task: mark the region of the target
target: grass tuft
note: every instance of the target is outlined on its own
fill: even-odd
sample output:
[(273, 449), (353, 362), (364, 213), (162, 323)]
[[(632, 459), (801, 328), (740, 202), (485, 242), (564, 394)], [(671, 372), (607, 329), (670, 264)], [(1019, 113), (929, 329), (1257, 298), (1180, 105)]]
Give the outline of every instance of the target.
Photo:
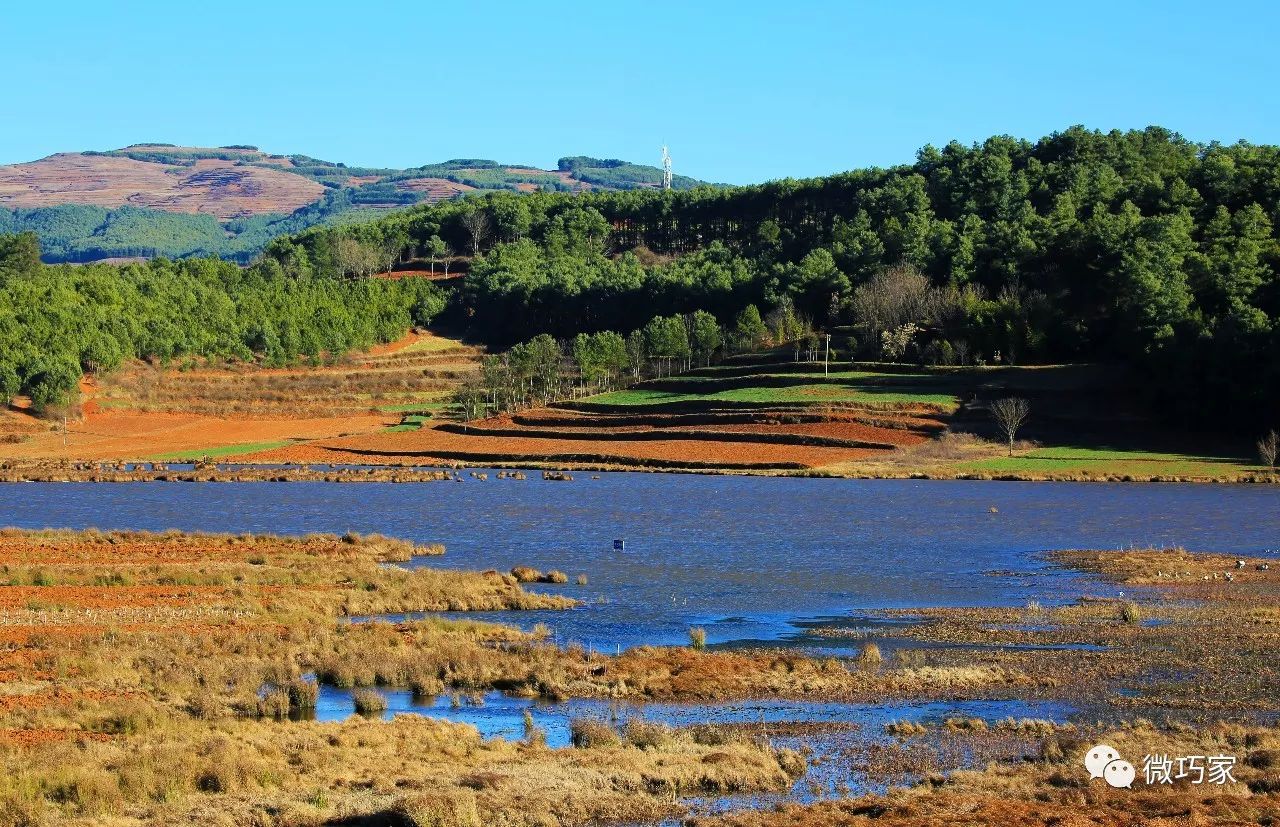
[(387, 708), (386, 698), (378, 691), (367, 688), (358, 688), (353, 693), (353, 699), (356, 712), (362, 715), (377, 715), (383, 713)]
[(878, 645), (873, 642), (868, 642), (862, 648), (856, 660), (861, 664), (872, 666), (881, 664), (884, 660), (883, 655)]
[(570, 722), (570, 736), (571, 742), (575, 747), (587, 749), (605, 747), (615, 747), (621, 745), (621, 738), (616, 730), (606, 722), (594, 719), (575, 719)]

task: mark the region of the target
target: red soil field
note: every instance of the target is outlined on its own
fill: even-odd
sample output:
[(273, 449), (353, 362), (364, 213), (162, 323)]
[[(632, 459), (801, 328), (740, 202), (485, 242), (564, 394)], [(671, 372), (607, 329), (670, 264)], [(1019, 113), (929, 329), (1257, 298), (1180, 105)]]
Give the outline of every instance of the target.
[(396, 181), (396, 188), (401, 190), (425, 193), (429, 201), (447, 200), (461, 193), (472, 191), (476, 188), (469, 185), (451, 181), (442, 178), (424, 177)]
[(156, 608), (210, 602), (229, 593), (229, 589), (218, 586), (113, 586), (108, 588), (88, 586), (8, 586), (0, 590), (0, 610), (24, 609), (35, 602), (82, 609)]
[[(827, 421), (784, 422), (764, 416), (758, 422), (716, 422), (680, 424), (687, 421), (672, 417), (671, 424), (655, 425), (629, 424), (626, 416), (609, 418), (593, 415), (582, 416), (572, 411), (538, 409), (518, 418), (505, 413), (474, 424), (477, 430), (509, 429), (554, 430), (588, 436), (601, 430), (605, 421), (609, 431), (627, 433), (653, 431), (725, 432), (764, 435), (802, 435), (904, 446), (919, 444), (930, 437), (925, 429), (943, 429), (943, 423), (923, 417), (877, 417), (874, 424), (837, 414)], [(518, 419), (550, 423), (545, 425), (530, 426), (522, 424)]]
[(87, 460), (140, 459), (187, 451), (197, 454), (202, 450), (228, 445), (332, 437), (345, 433), (374, 430), (394, 423), (397, 417), (380, 414), (336, 418), (224, 419), (206, 416), (157, 412), (107, 412), (88, 415), (83, 421), (69, 423), (65, 446), (60, 428), (43, 430), (25, 442), (0, 446), (0, 457), (31, 459), (52, 458), (71, 458)]
[[(811, 406), (756, 413), (713, 411), (684, 416), (659, 413), (641, 415), (580, 413), (571, 409), (545, 408), (495, 416), (466, 426), (450, 422), (409, 432), (369, 434), (281, 447), (248, 456), (246, 460), (263, 462), (409, 464), (439, 461), (475, 464), (527, 463), (629, 467), (746, 470), (813, 468), (871, 458), (923, 442), (943, 424), (931, 418), (896, 414), (870, 415), (844, 410), (819, 411)], [(821, 439), (861, 444), (808, 444)]]
[(434, 428), (425, 428), (414, 432), (372, 435), (320, 441), (266, 451), (245, 457), (246, 462), (338, 462), (409, 463), (431, 458), (477, 463), (505, 459), (536, 462), (541, 460), (603, 464), (660, 465), (665, 462), (677, 467), (686, 464), (709, 467), (771, 466), (782, 467), (814, 467), (865, 458), (873, 452), (864, 449), (683, 440), (611, 441), (480, 436), (450, 433)]
[(31, 415), (25, 400), (18, 400), (10, 411), (0, 412), (0, 459), (41, 460), (142, 460), (189, 452), (190, 456), (225, 446), (322, 439), (379, 431), (400, 421), (399, 412), (375, 408), (403, 401), (395, 397), (380, 402), (378, 393), (445, 389), (475, 369), (480, 351), (426, 332), (413, 332), (400, 339), (351, 356), (334, 365), (272, 368), (249, 364), (202, 366), (183, 371), (132, 364), (101, 380), (82, 382), (82, 418), (69, 418), (64, 439), (61, 421), (40, 420)]

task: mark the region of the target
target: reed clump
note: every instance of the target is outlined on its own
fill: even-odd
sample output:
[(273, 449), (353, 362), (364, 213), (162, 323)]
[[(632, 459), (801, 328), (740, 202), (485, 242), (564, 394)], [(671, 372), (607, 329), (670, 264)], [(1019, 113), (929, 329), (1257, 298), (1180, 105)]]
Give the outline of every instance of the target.
[(262, 717), (284, 718), (288, 716), (292, 705), (289, 691), (279, 687), (271, 687), (264, 692), (257, 705), (257, 712)]
[(356, 712), (363, 715), (373, 715), (383, 713), (387, 708), (387, 700), (383, 694), (375, 690), (367, 688), (359, 688), (354, 691), (353, 696), (354, 707)]
[(570, 740), (575, 747), (587, 749), (602, 747), (612, 747), (620, 745), (622, 740), (615, 728), (606, 722), (596, 719), (575, 719), (570, 722)]
[(540, 571), (534, 568), (526, 566), (517, 566), (511, 569), (511, 576), (519, 583), (533, 583), (538, 581), (542, 576)]
[(660, 722), (653, 722), (637, 718), (633, 718), (627, 722), (624, 728), (624, 734), (628, 743), (635, 747), (642, 749), (661, 749), (670, 745), (674, 738), (674, 732), (670, 726)]
[(857, 657), (857, 661), (861, 664), (869, 666), (877, 666), (883, 663), (884, 659), (883, 655), (878, 645), (873, 642), (867, 642), (861, 649)]
[(980, 718), (970, 717), (968, 718), (948, 718), (943, 725), (948, 731), (957, 732), (986, 732), (989, 728), (987, 722)]
[(286, 688), (291, 708), (297, 710), (312, 710), (316, 708), (319, 695), (319, 686), (317, 682), (300, 678), (291, 681), (287, 684)]
[(912, 737), (927, 734), (928, 728), (923, 723), (908, 721), (895, 721), (885, 725), (884, 730), (887, 734), (902, 737)]

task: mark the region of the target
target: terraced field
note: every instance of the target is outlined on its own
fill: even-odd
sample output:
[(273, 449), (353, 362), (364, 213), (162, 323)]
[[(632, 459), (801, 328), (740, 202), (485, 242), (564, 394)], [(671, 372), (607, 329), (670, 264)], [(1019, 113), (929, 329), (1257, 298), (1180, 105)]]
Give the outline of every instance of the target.
[[(821, 364), (786, 361), (784, 354), (764, 353), (586, 398), (468, 423), (438, 419), (375, 432), (264, 448), (243, 458), (251, 461), (322, 463), (519, 465), (576, 468), (824, 473), (844, 476), (966, 478), (1251, 480), (1267, 472), (1237, 454), (1238, 446), (1189, 443), (1186, 435), (1162, 432), (1125, 392), (1125, 381), (1106, 368), (1082, 365), (1032, 367), (928, 368), (861, 363), (824, 371)], [(1010, 458), (988, 410), (990, 401), (1009, 395), (1030, 399), (1032, 413)]]
[(680, 377), (647, 382), (625, 390), (469, 423), (441, 422), (410, 432), (372, 434), (285, 447), (254, 454), (252, 460), (413, 463), (438, 461), (721, 470), (802, 470), (885, 455), (924, 442), (946, 428), (946, 419), (960, 407), (959, 398), (948, 391), (946, 377), (899, 376), (867, 370), (822, 375), (820, 366), (758, 361), (693, 372)]
[(245, 363), (173, 369), (136, 363), (107, 378), (94, 397), (99, 410), (194, 413), (216, 416), (291, 416), (308, 417), (361, 415), (372, 411), (389, 412), (435, 410), (445, 403), (459, 382), (476, 372), (479, 350), (439, 337), (415, 335), (390, 346), (315, 367), (268, 368)]
[(68, 421), (65, 439), (59, 423), (50, 424), (12, 413), (11, 439), (0, 445), (0, 457), (96, 459), (226, 459), (310, 440), (371, 433), (398, 426), (406, 417), (430, 418), (445, 410), (456, 386), (477, 370), (482, 350), (428, 333), (414, 333), (395, 343), (320, 365), (279, 368), (248, 364), (158, 366), (135, 362), (85, 388), (84, 419)]

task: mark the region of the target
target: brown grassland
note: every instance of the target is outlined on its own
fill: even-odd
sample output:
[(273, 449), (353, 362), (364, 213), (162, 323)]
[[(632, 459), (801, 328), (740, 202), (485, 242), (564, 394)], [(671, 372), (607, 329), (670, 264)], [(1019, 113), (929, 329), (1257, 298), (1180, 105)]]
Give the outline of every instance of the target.
[[(0, 166), (0, 206), (34, 208), (74, 203), (116, 208), (124, 205), (188, 213), (208, 213), (223, 220), (258, 213), (291, 212), (316, 200), (325, 192), (321, 184), (294, 173), (213, 158), (197, 159), (191, 167), (143, 161), (125, 157), (60, 153), (32, 162)], [(267, 156), (255, 152), (256, 159), (265, 160)], [(284, 158), (276, 163), (288, 164)]]
[[(500, 690), (528, 696), (715, 702), (767, 697), (860, 701), (1026, 697), (1068, 700), (1112, 723), (1068, 728), (1041, 721), (950, 721), (945, 728), (900, 725), (892, 743), (859, 747), (867, 777), (899, 785), (886, 794), (699, 819), (717, 825), (1012, 823), (1020, 824), (1257, 823), (1280, 815), (1280, 730), (1261, 721), (1277, 707), (1280, 577), (1257, 561), (1168, 550), (1060, 553), (1054, 562), (1123, 583), (1131, 599), (1087, 598), (1059, 608), (927, 610), (882, 657), (816, 659), (783, 650), (701, 651), (683, 648), (638, 648), (613, 657), (553, 645), (538, 635), (490, 624), (436, 618), (399, 624), (346, 622), (349, 616), (418, 611), (570, 608), (571, 598), (526, 592), (513, 574), (400, 567), (410, 556), (443, 552), (375, 535), (247, 536), (4, 530), (0, 543), (0, 824), (256, 824), (563, 825), (653, 821), (684, 812), (684, 797), (785, 790), (806, 768), (803, 756), (769, 745), (772, 737), (804, 735), (821, 724), (670, 728), (639, 722), (619, 729), (575, 725), (575, 748), (547, 749), (534, 723), (523, 741), (484, 740), (470, 727), (411, 716), (326, 723), (304, 720), (316, 697), (315, 678), (345, 687), (410, 687), (420, 696)], [(1096, 738), (1132, 756), (1152, 751), (1239, 755), (1234, 785), (1113, 790), (1088, 782), (1079, 755)], [(1026, 643), (1095, 644), (1096, 648), (1045, 649)]]
[(591, 692), (617, 691), (596, 677), (601, 665), (579, 652), (565, 652), (508, 627), (436, 620), (399, 625), (339, 622), (344, 615), (410, 611), (568, 607), (570, 599), (526, 593), (511, 576), (386, 566), (410, 555), (441, 552), (379, 537), (317, 535), (295, 540), (267, 537), (127, 533), (3, 532), (0, 543), (0, 721), (0, 823), (223, 824), (318, 824), (357, 814), (425, 824), (531, 823), (521, 813), (538, 812), (543, 823), (582, 823), (606, 817), (653, 818), (672, 812), (673, 793), (784, 787), (801, 766), (797, 758), (738, 738), (669, 737), (657, 748), (639, 749), (627, 743), (592, 751), (550, 751), (532, 731), (525, 744), (481, 740), (474, 729), (412, 717), (325, 724), (281, 719), (315, 702), (313, 673), (342, 686), (410, 685), (419, 694), (499, 687), (529, 694), (564, 692), (571, 683)]

